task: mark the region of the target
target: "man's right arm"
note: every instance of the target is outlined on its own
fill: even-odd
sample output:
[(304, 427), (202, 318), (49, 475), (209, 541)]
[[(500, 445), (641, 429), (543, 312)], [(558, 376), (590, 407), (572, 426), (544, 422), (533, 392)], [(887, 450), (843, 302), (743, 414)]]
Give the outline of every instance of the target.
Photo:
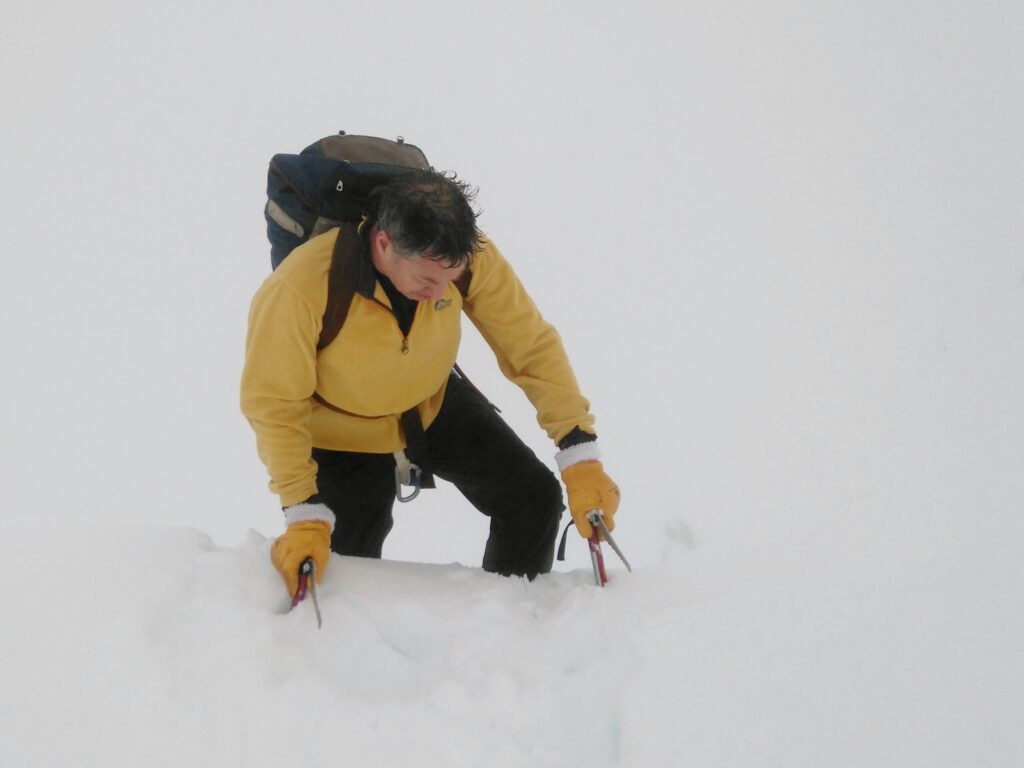
[(270, 489), (280, 496), (282, 508), (300, 504), (316, 494), (316, 463), (311, 459), (312, 443), (310, 424), (312, 405), (311, 398), (317, 386), (316, 346), (322, 323), (322, 313), (316, 311), (304, 297), (275, 275), (271, 275), (256, 294), (251, 305), (241, 386), (241, 409), (256, 433), (258, 454), (270, 473)]

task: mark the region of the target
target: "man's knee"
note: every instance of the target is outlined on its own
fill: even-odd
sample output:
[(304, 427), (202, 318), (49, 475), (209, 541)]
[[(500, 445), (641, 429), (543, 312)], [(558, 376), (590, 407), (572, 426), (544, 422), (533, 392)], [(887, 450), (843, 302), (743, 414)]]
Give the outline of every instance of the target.
[(540, 517), (559, 516), (565, 508), (563, 501), (562, 485), (552, 471), (534, 456), (532, 461), (523, 463), (518, 472), (511, 472), (510, 484), (520, 498), (519, 505), (531, 509)]
[(532, 579), (536, 576), (550, 571), (553, 563), (555, 541), (564, 508), (561, 486), (554, 474), (537, 461), (535, 468), (528, 477), (522, 477), (515, 487), (515, 492), (508, 495), (500, 513), (492, 514), (490, 534), (483, 558), (483, 569), (505, 575), (519, 575)]

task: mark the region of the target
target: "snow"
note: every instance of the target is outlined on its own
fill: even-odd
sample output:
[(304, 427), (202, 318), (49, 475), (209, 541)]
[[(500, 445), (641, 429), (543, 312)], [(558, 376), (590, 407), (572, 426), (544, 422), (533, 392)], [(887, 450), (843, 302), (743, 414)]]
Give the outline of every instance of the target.
[[(635, 2), (627, 4), (397, 0), (383, 17), (326, 0), (290, 3), (10, 2), (0, 34), (2, 276), (0, 280), (0, 473), (5, 497), (0, 529), (0, 766), (395, 765), (1002, 767), (1022, 765), (1024, 562), (1024, 87), (1024, 5), (1004, 2)], [(322, 591), (326, 625), (318, 631), (308, 605), (291, 614), (266, 552), (283, 521), (237, 403), (246, 309), (270, 267), (262, 217), (267, 159), (336, 130), (406, 138), (480, 188), (481, 222), (565, 340), (584, 392), (593, 404), (607, 470), (624, 491), (616, 535), (636, 569), (600, 591), (590, 586), (585, 545), (575, 539), (555, 573), (529, 584), (478, 572), (487, 522), (447, 485), (399, 508), (382, 564), (334, 558)], [(469, 326), (459, 362), (527, 443), (553, 467), (551, 443)]]
[(1019, 717), (1024, 669), (1016, 639), (1024, 629), (1019, 606), (1005, 603), (1020, 572), (1009, 546), (995, 548), (983, 569), (960, 558), (924, 560), (848, 546), (808, 557), (790, 549), (738, 564), (702, 557), (678, 536), (665, 551), (665, 564), (628, 574), (619, 567), (605, 590), (595, 587), (586, 569), (553, 574), (530, 581), (497, 577), (461, 564), (421, 564), (333, 557), (320, 592), (325, 625), (317, 630), (311, 603), (289, 612), (288, 598), (268, 559), (269, 540), (253, 531), (237, 546), (221, 547), (194, 529), (151, 526), (105, 526), (46, 535), (45, 558), (21, 539), (1, 543), (5, 570), (24, 577), (3, 582), (2, 685), (0, 702), (0, 736), (5, 764), (23, 766), (83, 765), (394, 766), (642, 766), (683, 764), (737, 766), (1009, 766), (1022, 752)]

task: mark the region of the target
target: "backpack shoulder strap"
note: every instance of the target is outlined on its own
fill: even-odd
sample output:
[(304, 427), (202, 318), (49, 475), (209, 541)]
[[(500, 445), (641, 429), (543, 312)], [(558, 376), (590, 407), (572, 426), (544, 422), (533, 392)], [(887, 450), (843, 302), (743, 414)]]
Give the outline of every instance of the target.
[(339, 227), (329, 270), (327, 303), (320, 336), (317, 345), (318, 351), (326, 347), (335, 340), (344, 323), (357, 288), (362, 267), (364, 243), (358, 232), (357, 224), (345, 223)]
[(467, 265), (458, 279), (453, 282), (455, 284), (463, 298), (467, 296), (469, 291), (469, 287), (472, 277), (471, 265)]

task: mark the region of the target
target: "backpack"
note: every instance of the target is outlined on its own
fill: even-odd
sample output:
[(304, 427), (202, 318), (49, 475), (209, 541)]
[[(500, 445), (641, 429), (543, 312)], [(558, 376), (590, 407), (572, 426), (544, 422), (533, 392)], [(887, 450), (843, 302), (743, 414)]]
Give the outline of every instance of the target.
[(310, 239), (335, 227), (339, 228), (330, 268), (327, 303), (317, 349), (323, 349), (335, 339), (342, 328), (358, 284), (364, 247), (357, 230), (370, 194), (378, 187), (409, 170), (430, 168), (423, 151), (399, 137), (394, 141), (377, 137), (347, 134), (343, 131), (312, 143), (298, 154), (275, 154), (269, 164), (265, 216), (271, 249), (271, 267), (275, 270), (292, 250)]
[(293, 249), (312, 237), (345, 223), (360, 223), (366, 201), (374, 189), (408, 170), (430, 168), (423, 151), (399, 137), (395, 141), (370, 136), (350, 135), (343, 132), (318, 140), (297, 154), (277, 154), (270, 160), (265, 211), (268, 238), (271, 245), (271, 265), (274, 270)]

